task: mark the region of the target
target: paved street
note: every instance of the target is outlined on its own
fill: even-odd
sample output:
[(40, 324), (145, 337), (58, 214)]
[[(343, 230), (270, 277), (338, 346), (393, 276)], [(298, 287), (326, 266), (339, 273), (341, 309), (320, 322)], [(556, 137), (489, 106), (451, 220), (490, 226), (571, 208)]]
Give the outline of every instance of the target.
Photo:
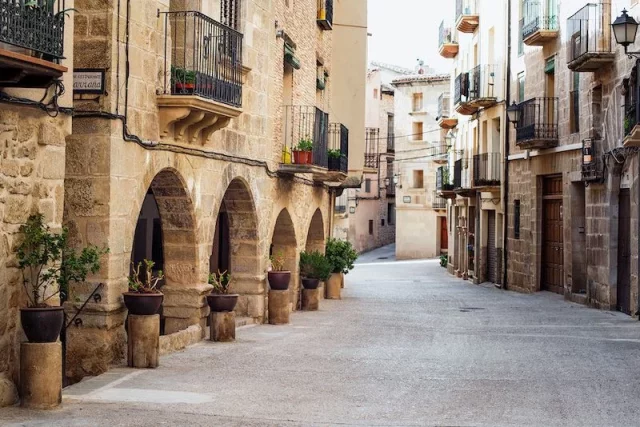
[(383, 426), (600, 426), (637, 425), (640, 417), (640, 324), (625, 315), (585, 308), (548, 293), (524, 295), (471, 284), (448, 276), (436, 261), (395, 262), (389, 248), (367, 254), (348, 277), (342, 301), (322, 301), (320, 313), (293, 313), (291, 325), (247, 327), (239, 330), (236, 344), (201, 343), (182, 352), (164, 357), (158, 370), (138, 371), (119, 369), (66, 390), (63, 409), (47, 412), (29, 412), (16, 408), (0, 409), (0, 425), (55, 426), (145, 426), (149, 425), (230, 426), (364, 425)]

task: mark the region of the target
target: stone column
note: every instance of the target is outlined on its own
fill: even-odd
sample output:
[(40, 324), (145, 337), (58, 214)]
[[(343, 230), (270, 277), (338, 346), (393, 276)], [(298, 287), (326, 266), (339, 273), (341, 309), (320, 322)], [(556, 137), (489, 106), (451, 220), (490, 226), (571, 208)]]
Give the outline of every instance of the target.
[(326, 299), (341, 299), (342, 279), (342, 275), (339, 273), (333, 273), (330, 277), (325, 283), (326, 287)]
[(317, 311), (319, 308), (320, 293), (320, 289), (302, 289), (302, 310), (307, 311)]
[(209, 316), (210, 324), (210, 340), (217, 342), (230, 342), (235, 341), (235, 312), (211, 312)]
[(155, 368), (159, 366), (159, 351), (160, 315), (129, 315), (128, 320), (128, 366), (136, 368)]
[(290, 290), (270, 290), (269, 293), (268, 301), (269, 323), (273, 325), (285, 324), (289, 324), (290, 308)]
[(48, 343), (26, 343), (21, 343), (20, 368), (20, 384), (23, 407), (37, 409), (51, 409), (60, 405), (62, 396), (62, 348), (60, 342)]

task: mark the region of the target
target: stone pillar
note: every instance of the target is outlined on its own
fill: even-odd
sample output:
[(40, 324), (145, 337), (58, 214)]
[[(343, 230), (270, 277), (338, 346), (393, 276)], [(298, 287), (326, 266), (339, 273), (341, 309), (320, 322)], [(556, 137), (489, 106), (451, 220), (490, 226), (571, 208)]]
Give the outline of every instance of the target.
[(342, 277), (341, 273), (333, 273), (330, 277), (326, 282), (326, 299), (341, 299)]
[(209, 316), (210, 324), (210, 340), (217, 342), (230, 342), (235, 341), (235, 312), (211, 312)]
[(205, 338), (206, 321), (210, 312), (209, 307), (206, 301), (206, 296), (212, 289), (211, 285), (205, 284), (200, 285), (190, 286), (179, 285), (177, 286), (165, 286), (162, 290), (165, 296), (163, 303), (163, 315), (165, 319), (165, 333), (167, 335), (187, 329), (190, 326), (199, 324), (203, 332), (202, 338)]
[(319, 289), (302, 289), (302, 310), (307, 311), (316, 311), (319, 309), (320, 291)]
[(62, 396), (62, 348), (60, 342), (48, 343), (26, 343), (21, 343), (20, 368), (20, 384), (23, 407), (37, 409), (51, 409), (60, 405)]
[(160, 315), (128, 315), (128, 366), (136, 368), (155, 368), (159, 366), (159, 353)]
[(289, 324), (290, 306), (290, 290), (270, 290), (269, 293), (268, 301), (269, 323), (273, 325), (285, 324)]

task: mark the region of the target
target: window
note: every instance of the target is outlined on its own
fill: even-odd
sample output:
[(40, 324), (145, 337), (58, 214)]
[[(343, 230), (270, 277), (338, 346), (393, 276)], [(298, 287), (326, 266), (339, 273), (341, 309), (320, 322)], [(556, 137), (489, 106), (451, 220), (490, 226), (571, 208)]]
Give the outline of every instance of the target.
[(519, 240), (520, 236), (520, 200), (515, 200), (514, 203), (514, 238)]
[(371, 193), (371, 180), (370, 178), (366, 178), (365, 181), (365, 192), (369, 193), (370, 191)]
[(394, 119), (394, 115), (392, 114), (388, 114), (387, 121), (387, 150), (390, 151), (394, 151), (395, 146)]
[(572, 89), (570, 92), (569, 106), (570, 108), (570, 133), (576, 133), (580, 131), (580, 127), (579, 124), (580, 120), (579, 109), (579, 73), (573, 73), (572, 85)]
[(377, 99), (379, 95), (378, 94), (378, 89), (376, 88), (374, 88), (373, 93), (373, 98), (376, 99)]
[(424, 171), (422, 170), (414, 170), (413, 173), (413, 188), (424, 188)]
[(525, 74), (526, 73), (522, 72), (517, 75), (518, 102), (522, 102), (526, 99), (524, 99), (525, 95)]
[[(238, 30), (240, 21), (240, 0), (222, 0), (221, 5), (221, 23), (233, 29)], [(287, 6), (289, 1), (287, 0)]]
[(373, 235), (374, 226), (374, 222), (373, 220), (369, 220), (369, 235)]
[(383, 226), (384, 228), (385, 224), (385, 220), (383, 217), (381, 220), (381, 226)]
[(420, 141), (424, 140), (423, 123), (421, 122), (414, 122), (413, 125), (413, 140), (416, 141)]
[(393, 203), (388, 203), (387, 210), (387, 212), (388, 224), (391, 225), (395, 224), (395, 204)]
[(423, 94), (421, 93), (414, 93), (413, 96), (413, 111), (415, 112), (422, 111), (423, 107)]

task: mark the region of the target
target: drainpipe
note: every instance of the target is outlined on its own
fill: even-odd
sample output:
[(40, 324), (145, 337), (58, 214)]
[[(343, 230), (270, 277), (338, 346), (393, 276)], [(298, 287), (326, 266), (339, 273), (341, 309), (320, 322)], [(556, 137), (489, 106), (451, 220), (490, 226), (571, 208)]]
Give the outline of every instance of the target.
[(508, 289), (507, 277), (508, 255), (508, 230), (509, 196), (509, 161), (508, 161), (510, 142), (510, 124), (507, 113), (507, 109), (511, 104), (511, 42), (512, 36), (511, 31), (512, 15), (512, 0), (507, 0), (507, 50), (506, 73), (506, 107), (504, 113), (505, 120), (504, 120), (506, 132), (505, 133), (505, 140), (503, 164), (504, 178), (503, 223), (503, 272), (502, 289)]

